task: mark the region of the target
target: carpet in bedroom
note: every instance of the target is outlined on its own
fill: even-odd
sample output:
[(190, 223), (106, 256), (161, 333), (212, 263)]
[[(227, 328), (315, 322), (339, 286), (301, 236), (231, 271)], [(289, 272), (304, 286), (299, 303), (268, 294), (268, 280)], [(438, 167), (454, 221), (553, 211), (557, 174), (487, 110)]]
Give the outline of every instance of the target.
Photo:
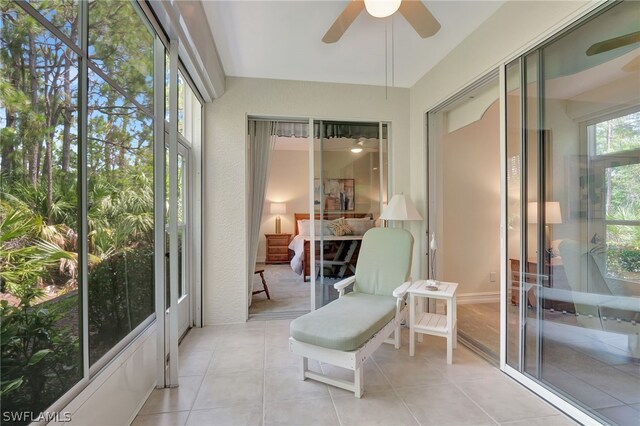
[[(252, 303), (249, 309), (250, 316), (261, 317), (281, 317), (285, 318), (299, 315), (309, 311), (310, 299), (309, 282), (304, 282), (301, 276), (296, 274), (291, 268), (289, 264), (257, 264), (255, 269), (264, 269), (264, 275), (272, 300), (268, 300), (264, 292), (259, 294), (253, 295)], [(262, 285), (259, 275), (255, 274), (253, 285), (254, 290), (262, 290)]]
[[(310, 303), (310, 282), (304, 282), (301, 277), (292, 270), (289, 264), (264, 264), (258, 263), (255, 269), (264, 269), (264, 274), (270, 294), (272, 300), (268, 300), (264, 292), (253, 296), (253, 300), (249, 310), (249, 319), (288, 319), (297, 317), (309, 311)], [(326, 276), (317, 278), (315, 295), (318, 305), (323, 305), (338, 298), (338, 292), (333, 289), (333, 285), (340, 280), (338, 277)], [(262, 285), (259, 275), (254, 275), (254, 290), (262, 290)]]

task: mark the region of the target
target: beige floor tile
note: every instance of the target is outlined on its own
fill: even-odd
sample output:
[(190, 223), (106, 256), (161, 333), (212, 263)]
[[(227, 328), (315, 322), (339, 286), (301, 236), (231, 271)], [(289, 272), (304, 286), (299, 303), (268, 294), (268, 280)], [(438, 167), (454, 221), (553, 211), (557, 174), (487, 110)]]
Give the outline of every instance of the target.
[(260, 330), (264, 331), (266, 327), (266, 321), (261, 321), (248, 321), (244, 323), (228, 324), (224, 325), (224, 329), (225, 333), (230, 332), (235, 332), (251, 330), (255, 331)]
[(396, 390), (421, 425), (492, 425), (496, 423), (461, 391), (454, 384), (440, 384), (415, 387), (397, 388)]
[(339, 425), (338, 420), (334, 406), (330, 398), (322, 398), (320, 399), (309, 399), (278, 401), (267, 401), (265, 404), (265, 426), (276, 425), (306, 426), (315, 425)]
[[(373, 360), (369, 359), (364, 364), (364, 393), (371, 393), (392, 391), (391, 385), (379, 369)], [(354, 371), (327, 364), (321, 364), (322, 372), (327, 375), (352, 382), (354, 379)], [(329, 386), (329, 390), (332, 396), (336, 397), (347, 396), (353, 396), (354, 393), (333, 386)]]
[(449, 381), (441, 374), (440, 369), (423, 358), (406, 356), (392, 360), (385, 360), (379, 361), (375, 359), (376, 363), (379, 367), (384, 375), (394, 387), (432, 384), (449, 383)]
[(275, 370), (265, 370), (265, 401), (318, 398), (322, 398), (329, 397), (329, 393), (326, 385), (316, 381), (308, 379), (304, 381), (300, 380), (297, 368), (287, 368)]
[(298, 366), (300, 360), (300, 356), (290, 352), (288, 345), (278, 345), (280, 346), (267, 347), (265, 355), (265, 369), (269, 370), (272, 369), (278, 369)]
[(384, 392), (382, 393), (365, 393), (361, 399), (349, 396), (334, 398), (334, 402), (341, 425), (364, 425), (368, 426), (383, 425), (416, 425), (418, 424), (401, 399), (397, 396), (395, 392)]
[[(408, 355), (408, 329), (403, 329), (403, 345), (398, 351), (391, 345), (382, 345), (365, 364), (365, 393), (362, 399), (355, 398), (352, 393), (311, 380), (301, 381), (298, 376), (300, 357), (289, 352), (288, 341), (290, 320), (260, 321), (190, 330), (180, 346), (180, 387), (175, 389), (155, 390), (142, 408), (134, 424), (244, 425), (279, 424), (373, 425), (430, 424), (491, 424), (492, 420), (497, 422), (530, 425), (572, 424), (571, 420), (566, 417), (461, 345), (454, 352), (454, 365), (446, 365), (446, 339), (426, 335), (424, 341), (418, 344), (415, 358)], [(570, 365), (571, 371), (563, 371), (565, 375), (573, 377), (586, 373), (571, 363), (584, 357), (573, 350), (557, 350), (549, 355), (549, 361)], [(353, 372), (332, 366), (309, 360), (309, 366), (312, 370), (352, 381)], [(596, 369), (596, 377), (604, 382), (604, 374), (613, 369), (595, 358), (587, 362), (587, 369)], [(626, 374), (629, 378), (627, 385), (637, 382), (636, 376)], [(629, 416), (629, 412), (609, 412), (604, 414)], [(621, 367), (613, 373), (625, 375)], [(602, 397), (608, 389), (597, 389)]]
[(194, 352), (179, 353), (179, 376), (203, 376), (206, 372), (213, 355), (213, 351), (192, 351)]
[(288, 326), (284, 327), (272, 329), (267, 329), (265, 337), (265, 343), (268, 348), (275, 347), (288, 347), (288, 340), (290, 336), (290, 330)]
[(224, 408), (203, 410), (192, 410), (186, 424), (189, 426), (229, 426), (233, 425), (254, 426), (261, 426), (263, 421), (263, 408), (260, 400), (257, 405), (228, 407)]
[(397, 350), (392, 344), (383, 344), (373, 353), (372, 357), (376, 362), (381, 361), (392, 360), (409, 357), (408, 348), (408, 340), (403, 340), (403, 346)]
[(179, 348), (180, 355), (192, 352), (212, 352), (215, 348), (219, 338), (216, 334), (208, 332), (201, 332), (200, 329), (192, 328), (181, 342)]
[(556, 409), (540, 399), (517, 383), (505, 376), (491, 379), (482, 379), (455, 384), (475, 402), (496, 421), (501, 422), (555, 415), (559, 413)]
[(255, 345), (248, 344), (235, 347), (233, 351), (217, 350), (214, 354), (208, 369), (207, 374), (211, 374), (217, 372), (231, 372), (253, 370), (262, 370), (264, 366), (265, 351), (263, 345)]
[(257, 347), (264, 345), (265, 337), (265, 330), (244, 330), (240, 331), (221, 335), (218, 348), (223, 348), (224, 351), (228, 352), (232, 352), (240, 348), (249, 346), (253, 347)]
[(191, 377), (182, 377), (179, 381), (179, 387), (168, 389), (154, 389), (151, 394), (141, 409), (139, 414), (143, 415), (148, 414), (190, 410), (196, 397), (199, 388), (202, 381), (202, 377), (193, 376)]
[(160, 414), (140, 415), (137, 416), (132, 423), (131, 426), (181, 426), (185, 425), (190, 411), (180, 411), (178, 412), (164, 413)]
[(292, 321), (291, 319), (285, 319), (281, 320), (276, 320), (266, 321), (266, 329), (268, 333), (269, 331), (270, 330), (276, 330), (284, 328), (288, 330)]
[(262, 400), (263, 396), (263, 371), (259, 370), (251, 370), (251, 371), (228, 373), (220, 373), (210, 374), (205, 376), (200, 389), (194, 402), (193, 409), (222, 408), (236, 406), (244, 406), (254, 404)]
[(454, 383), (486, 378), (494, 378), (501, 377), (503, 374), (498, 368), (493, 366), (484, 360), (476, 357), (473, 361), (466, 361), (454, 359), (454, 363), (451, 365), (446, 364), (446, 360), (438, 360), (437, 364), (432, 363), (445, 378)]

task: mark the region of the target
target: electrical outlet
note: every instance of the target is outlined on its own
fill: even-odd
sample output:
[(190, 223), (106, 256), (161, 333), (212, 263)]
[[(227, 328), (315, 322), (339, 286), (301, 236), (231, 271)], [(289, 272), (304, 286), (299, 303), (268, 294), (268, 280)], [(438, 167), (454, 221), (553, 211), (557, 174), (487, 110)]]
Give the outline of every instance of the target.
[(490, 280), (488, 281), (492, 282), (496, 282), (496, 272), (490, 272)]

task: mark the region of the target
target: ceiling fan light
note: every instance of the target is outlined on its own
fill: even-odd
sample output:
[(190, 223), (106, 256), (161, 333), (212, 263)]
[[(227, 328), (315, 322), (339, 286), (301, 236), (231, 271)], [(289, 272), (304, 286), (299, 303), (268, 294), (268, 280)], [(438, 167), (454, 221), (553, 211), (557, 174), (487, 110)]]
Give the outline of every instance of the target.
[(398, 10), (401, 4), (401, 0), (364, 0), (365, 6), (368, 13), (373, 16), (378, 18), (382, 18), (390, 16)]
[(363, 151), (363, 148), (360, 146), (356, 145), (352, 147), (351, 150), (352, 153), (359, 153)]

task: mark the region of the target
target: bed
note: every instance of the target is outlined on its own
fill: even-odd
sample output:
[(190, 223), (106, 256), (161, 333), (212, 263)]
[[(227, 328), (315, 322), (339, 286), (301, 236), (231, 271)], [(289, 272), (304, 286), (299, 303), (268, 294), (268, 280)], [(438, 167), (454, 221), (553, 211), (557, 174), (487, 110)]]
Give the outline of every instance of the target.
[[(320, 238), (325, 245), (324, 257), (326, 265), (335, 269), (336, 276), (343, 277), (354, 271), (362, 236), (367, 230), (374, 226), (374, 222), (370, 213), (342, 213), (338, 212), (324, 214), (324, 220), (322, 224), (316, 221), (316, 257), (320, 250)], [(302, 275), (306, 282), (311, 273), (310, 249), (311, 237), (308, 228), (310, 221), (310, 213), (294, 213), (294, 224), (295, 234), (288, 248), (294, 252), (290, 263), (292, 268), (297, 274)], [(343, 217), (354, 232), (350, 235), (334, 236), (328, 228), (330, 222)], [(315, 221), (320, 220), (320, 214), (315, 214)]]

